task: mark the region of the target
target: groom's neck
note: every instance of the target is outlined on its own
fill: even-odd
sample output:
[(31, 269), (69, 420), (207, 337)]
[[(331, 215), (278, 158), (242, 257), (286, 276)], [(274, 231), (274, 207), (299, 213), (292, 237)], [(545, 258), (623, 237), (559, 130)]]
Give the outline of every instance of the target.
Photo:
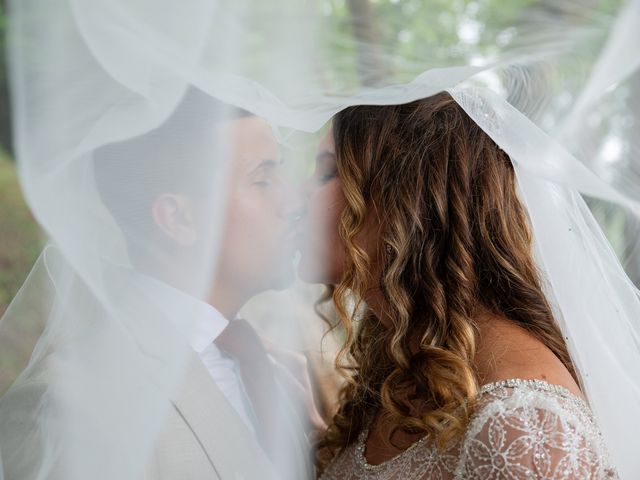
[(229, 320), (231, 320), (237, 317), (240, 310), (251, 297), (251, 295), (241, 291), (225, 288), (219, 285), (213, 288), (207, 300), (207, 302), (220, 312), (223, 316)]

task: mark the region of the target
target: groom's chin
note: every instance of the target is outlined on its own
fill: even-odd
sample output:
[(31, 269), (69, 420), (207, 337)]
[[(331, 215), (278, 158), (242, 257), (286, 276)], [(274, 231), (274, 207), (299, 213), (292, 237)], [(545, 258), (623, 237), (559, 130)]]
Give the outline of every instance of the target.
[(326, 268), (320, 266), (309, 262), (302, 256), (297, 267), (298, 278), (304, 282), (310, 284), (324, 284), (333, 283)]

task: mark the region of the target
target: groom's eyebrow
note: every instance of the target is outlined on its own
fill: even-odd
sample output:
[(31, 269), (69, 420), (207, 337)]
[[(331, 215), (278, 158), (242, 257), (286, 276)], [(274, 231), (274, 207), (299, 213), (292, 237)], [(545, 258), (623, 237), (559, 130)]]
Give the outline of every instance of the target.
[(252, 173), (260, 169), (272, 167), (276, 167), (282, 165), (284, 160), (282, 158), (278, 159), (265, 159), (260, 162), (250, 173)]

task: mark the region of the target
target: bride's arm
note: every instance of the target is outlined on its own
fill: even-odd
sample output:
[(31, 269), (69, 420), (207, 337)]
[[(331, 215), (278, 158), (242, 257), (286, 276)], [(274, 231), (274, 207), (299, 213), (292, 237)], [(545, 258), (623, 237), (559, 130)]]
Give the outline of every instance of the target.
[(483, 409), (471, 424), (462, 448), (458, 472), (464, 472), (461, 478), (469, 479), (504, 478), (546, 480), (563, 479), (567, 480), (606, 479), (618, 479), (617, 473), (610, 465), (605, 447), (595, 425), (583, 423), (579, 415), (575, 415), (569, 409), (557, 408), (558, 404), (554, 399), (547, 406), (536, 403), (514, 405), (507, 402), (496, 402)]

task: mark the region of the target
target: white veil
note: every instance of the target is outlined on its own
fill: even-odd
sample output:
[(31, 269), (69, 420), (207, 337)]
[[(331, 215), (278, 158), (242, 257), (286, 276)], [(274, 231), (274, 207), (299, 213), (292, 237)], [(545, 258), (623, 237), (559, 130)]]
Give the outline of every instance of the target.
[[(8, 380), (0, 391), (0, 479), (134, 479), (142, 476), (181, 394), (194, 394), (183, 386), (193, 353), (189, 343), (218, 273), (242, 271), (257, 282), (256, 292), (276, 288), (277, 298), (253, 302), (271, 320), (249, 319), (272, 339), (301, 350), (321, 348), (309, 307), (315, 293), (272, 272), (288, 277), (292, 258), (282, 254), (263, 269), (250, 246), (246, 258), (227, 249), (226, 229), (246, 199), (233, 194), (233, 153), (240, 144), (254, 160), (264, 160), (265, 128), (258, 138), (228, 128), (233, 119), (253, 117), (272, 128), (290, 176), (300, 180), (310, 171), (306, 156), (317, 132), (336, 112), (352, 104), (399, 104), (448, 90), (469, 115), (511, 156), (534, 233), (537, 262), (587, 395), (623, 479), (640, 476), (640, 461), (634, 449), (640, 418), (640, 299), (633, 281), (640, 282), (640, 139), (640, 59), (634, 49), (640, 42), (640, 2), (576, 0), (520, 2), (433, 2), (382, 0), (325, 0), (316, 2), (228, 0), (13, 0), (9, 6), (9, 51), (17, 165), (24, 196), (50, 241), (0, 322), (0, 349)], [(206, 419), (220, 428), (210, 446), (226, 456), (211, 460), (221, 478), (296, 478), (307, 459), (281, 439), (273, 466), (249, 431), (230, 421), (228, 405), (222, 401), (207, 407)], [(171, 225), (171, 246), (152, 224), (147, 200), (159, 192), (177, 193), (175, 208), (187, 197), (193, 217)], [(150, 295), (147, 277), (155, 277), (188, 295)], [(288, 391), (292, 410), (273, 410), (277, 422), (284, 423), (298, 406), (296, 392)], [(259, 246), (267, 242), (256, 225), (247, 238)], [(273, 274), (266, 280), (259, 276), (264, 269)]]

